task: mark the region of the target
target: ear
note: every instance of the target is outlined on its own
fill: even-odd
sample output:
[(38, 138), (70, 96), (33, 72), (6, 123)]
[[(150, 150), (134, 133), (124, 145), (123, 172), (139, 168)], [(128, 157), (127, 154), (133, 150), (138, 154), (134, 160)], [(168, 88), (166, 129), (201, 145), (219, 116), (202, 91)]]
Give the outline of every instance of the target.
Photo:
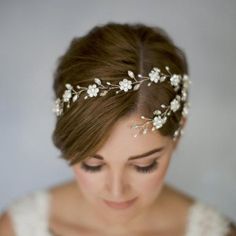
[[(182, 126), (182, 130), (183, 130), (187, 122), (187, 118), (186, 117), (182, 117), (180, 123), (181, 128)], [(181, 136), (180, 134), (174, 142), (174, 146), (173, 149), (174, 147), (174, 151), (177, 147), (181, 138)]]

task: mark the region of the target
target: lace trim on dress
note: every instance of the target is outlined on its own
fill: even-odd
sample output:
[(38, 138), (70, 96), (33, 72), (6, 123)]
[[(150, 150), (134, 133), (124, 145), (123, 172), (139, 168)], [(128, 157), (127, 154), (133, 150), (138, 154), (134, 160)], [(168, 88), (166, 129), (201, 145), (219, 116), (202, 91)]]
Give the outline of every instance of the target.
[(48, 228), (49, 207), (50, 199), (50, 194), (46, 191), (41, 190), (30, 194), (16, 201), (9, 207), (8, 211), (10, 215), (14, 228), (16, 236), (52, 236), (48, 231), (47, 226)]
[(214, 208), (201, 202), (197, 201), (196, 200), (194, 204), (191, 208), (190, 206), (189, 212), (188, 221), (186, 229), (186, 236), (226, 236), (229, 231), (229, 225), (230, 221), (222, 214), (220, 213)]
[[(53, 234), (49, 232), (48, 226), (50, 203), (51, 194), (46, 190), (41, 190), (28, 195), (22, 199), (17, 200), (9, 207), (9, 211), (12, 221), (16, 236), (52, 236)], [(193, 204), (189, 209), (185, 236), (225, 236), (229, 233), (230, 229), (230, 220), (222, 214), (215, 209), (199, 201), (195, 200)]]

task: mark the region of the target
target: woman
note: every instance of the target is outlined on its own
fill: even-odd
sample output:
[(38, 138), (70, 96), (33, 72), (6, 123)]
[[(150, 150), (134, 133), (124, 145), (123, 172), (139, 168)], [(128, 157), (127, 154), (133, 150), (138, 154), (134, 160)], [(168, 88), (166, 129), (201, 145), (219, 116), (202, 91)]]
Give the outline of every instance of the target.
[(13, 203), (4, 213), (0, 225), (0, 235), (15, 235), (19, 236), (46, 235), (74, 236), (79, 235), (123, 236), (127, 235), (144, 236), (159, 235), (163, 236), (236, 235), (236, 229), (232, 222), (225, 216), (216, 210), (179, 191), (173, 187), (165, 183), (165, 177), (172, 156), (178, 144), (186, 122), (188, 110), (189, 79), (187, 62), (183, 51), (177, 47), (167, 34), (162, 29), (147, 26), (142, 24), (123, 24), (109, 23), (102, 26), (95, 27), (83, 37), (73, 39), (66, 53), (60, 57), (54, 76), (55, 105), (54, 110), (57, 116), (56, 126), (53, 135), (54, 144), (61, 152), (61, 157), (66, 160), (74, 173), (75, 178), (69, 182), (33, 193)]

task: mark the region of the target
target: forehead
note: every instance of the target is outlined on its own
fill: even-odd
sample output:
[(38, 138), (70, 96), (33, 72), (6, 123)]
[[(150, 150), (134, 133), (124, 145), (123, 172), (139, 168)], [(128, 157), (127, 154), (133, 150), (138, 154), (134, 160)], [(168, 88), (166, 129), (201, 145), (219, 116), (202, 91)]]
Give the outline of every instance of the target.
[(132, 129), (131, 126), (133, 124), (142, 124), (144, 121), (140, 117), (140, 115), (131, 115), (131, 116), (120, 119), (114, 126), (109, 137), (105, 143), (96, 153), (99, 154), (105, 158), (106, 160), (117, 159), (117, 158), (127, 160), (128, 157), (138, 155), (149, 151), (156, 148), (162, 147), (167, 145), (169, 141), (169, 138), (163, 136), (157, 131), (152, 132), (150, 128), (146, 134), (139, 134), (135, 139), (134, 134), (138, 132), (138, 130)]

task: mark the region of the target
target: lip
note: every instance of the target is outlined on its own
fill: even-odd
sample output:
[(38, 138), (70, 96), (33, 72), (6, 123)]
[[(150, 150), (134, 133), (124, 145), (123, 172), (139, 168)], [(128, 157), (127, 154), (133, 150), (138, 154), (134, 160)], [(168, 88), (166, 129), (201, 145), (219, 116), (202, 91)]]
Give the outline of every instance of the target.
[(104, 201), (108, 206), (116, 209), (125, 209), (129, 207), (136, 201), (137, 197), (128, 201), (122, 202), (113, 202), (105, 200)]

